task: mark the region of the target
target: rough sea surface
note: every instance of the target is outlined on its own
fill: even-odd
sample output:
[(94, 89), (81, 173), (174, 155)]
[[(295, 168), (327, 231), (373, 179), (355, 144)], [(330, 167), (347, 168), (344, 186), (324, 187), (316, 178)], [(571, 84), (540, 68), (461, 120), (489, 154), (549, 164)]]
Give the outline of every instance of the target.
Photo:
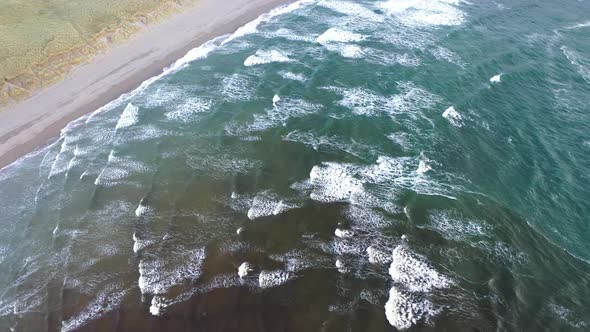
[(192, 51), (157, 78), (95, 112), (70, 124), (53, 144), (0, 171), (0, 331), (354, 331), (431, 330), (463, 331), (566, 331), (590, 329), (590, 78), (590, 4), (586, 1), (517, 1), (401, 0), (367, 1), (324, 0), (299, 2), (275, 10), (229, 36), (223, 36)]

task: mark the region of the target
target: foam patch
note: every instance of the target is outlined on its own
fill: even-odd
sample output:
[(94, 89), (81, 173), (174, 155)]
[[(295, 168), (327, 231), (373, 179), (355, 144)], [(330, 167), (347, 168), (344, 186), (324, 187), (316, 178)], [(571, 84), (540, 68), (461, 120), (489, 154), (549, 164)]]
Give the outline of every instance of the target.
[(371, 246), (366, 249), (366, 251), (368, 256), (368, 260), (371, 264), (384, 265), (390, 263), (392, 259), (392, 255), (382, 250), (381, 250), (375, 246)]
[(232, 123), (226, 126), (225, 129), (229, 134), (242, 135), (254, 132), (267, 130), (279, 126), (286, 126), (289, 119), (303, 117), (307, 115), (313, 114), (320, 110), (320, 106), (309, 102), (305, 100), (285, 97), (279, 103), (270, 108), (266, 109), (264, 113), (258, 113), (253, 115), (254, 119), (249, 123)]
[(452, 240), (464, 240), (472, 238), (477, 238), (486, 237), (493, 227), (481, 221), (467, 219), (451, 211), (432, 211), (428, 218), (429, 224), (427, 227), (435, 230), (442, 234), (445, 238)]
[(252, 206), (250, 208), (247, 213), (249, 219), (254, 220), (263, 217), (275, 215), (278, 215), (288, 210), (299, 207), (295, 204), (279, 198), (276, 194), (267, 191), (259, 194), (255, 196), (252, 202)]
[(452, 280), (439, 273), (427, 263), (425, 258), (412, 252), (403, 245), (399, 245), (393, 250), (392, 257), (392, 262), (389, 269), (389, 273), (394, 282), (404, 285), (405, 288), (413, 292), (422, 292), (426, 293), (434, 289), (448, 288), (453, 284)]
[(234, 74), (227, 77), (222, 78), (222, 86), (221, 91), (222, 95), (226, 97), (227, 100), (234, 101), (244, 101), (249, 100), (253, 98), (254, 90), (254, 85), (251, 78), (248, 76), (240, 74)]
[(279, 286), (284, 284), (293, 279), (294, 275), (291, 273), (286, 271), (278, 270), (271, 271), (263, 270), (260, 274), (258, 279), (259, 281), (259, 287), (264, 288), (270, 288)]
[(107, 165), (102, 170), (95, 180), (95, 185), (108, 186), (113, 186), (121, 184), (128, 183), (126, 180), (133, 175), (137, 174), (144, 173), (150, 170), (143, 162), (138, 161), (127, 158), (115, 156), (114, 150), (112, 150), (108, 158)]
[(388, 115), (397, 120), (405, 120), (399, 116), (407, 117), (413, 121), (420, 118), (427, 119), (422, 112), (432, 108), (441, 100), (438, 97), (421, 88), (410, 82), (398, 82), (398, 89), (402, 93), (390, 96), (382, 96), (372, 91), (360, 88), (339, 88), (331, 87), (325, 88), (341, 95), (342, 97), (338, 104), (352, 110), (354, 114), (369, 116), (374, 116), (384, 114)]
[(425, 0), (390, 0), (380, 4), (380, 7), (390, 15), (394, 16), (406, 25), (426, 27), (431, 26), (454, 26), (463, 24), (465, 20), (465, 13), (458, 8), (460, 1), (456, 0), (437, 0), (433, 1)]
[(255, 54), (248, 57), (244, 62), (244, 66), (253, 66), (267, 64), (276, 62), (281, 63), (288, 62), (292, 62), (293, 60), (289, 58), (288, 54), (278, 50), (258, 50)]
[(358, 42), (362, 41), (366, 39), (366, 37), (360, 34), (338, 28), (334, 27), (329, 29), (317, 38), (317, 42), (321, 44), (335, 43), (345, 43)]
[(318, 3), (318, 5), (323, 7), (328, 8), (338, 13), (357, 18), (361, 20), (367, 20), (373, 22), (379, 22), (383, 21), (383, 17), (377, 14), (371, 10), (360, 4), (354, 2), (333, 0), (323, 0)]
[(321, 166), (314, 166), (310, 173), (310, 183), (316, 187), (309, 197), (315, 200), (323, 202), (329, 202), (348, 201), (356, 193), (363, 192), (362, 182), (350, 175), (356, 170), (354, 166), (345, 164), (331, 163), (326, 163)]
[(458, 127), (462, 127), (464, 124), (462, 115), (458, 112), (457, 112), (453, 106), (451, 106), (444, 111), (442, 115), (445, 118), (454, 126)]
[(78, 314), (63, 321), (61, 331), (64, 332), (78, 330), (89, 322), (102, 316), (118, 308), (127, 292), (116, 285), (111, 285), (99, 293), (95, 299), (91, 302)]
[(125, 108), (121, 115), (119, 120), (116, 125), (115, 129), (120, 129), (128, 127), (133, 125), (137, 123), (139, 119), (138, 120), (139, 114), (139, 107), (138, 107), (131, 103), (129, 103)]
[(184, 122), (188, 122), (193, 119), (196, 114), (205, 112), (209, 110), (212, 104), (212, 102), (208, 100), (200, 98), (187, 98), (182, 104), (178, 106), (176, 110), (166, 113), (165, 115), (168, 120)]
[[(197, 280), (201, 274), (202, 265), (205, 258), (205, 248), (185, 250), (182, 258), (177, 257), (172, 261), (168, 262), (156, 257), (149, 259), (142, 259), (139, 264), (139, 275), (138, 285), (142, 294), (147, 294), (160, 295), (164, 294), (172, 287), (186, 280)], [(179, 265), (175, 261), (181, 261), (184, 263)]]
[(409, 328), (416, 324), (417, 322), (430, 316), (436, 313), (431, 302), (422, 295), (405, 291), (394, 286), (390, 289), (389, 298), (385, 305), (385, 314), (388, 321), (392, 326), (399, 330), (404, 330)]
[(307, 81), (307, 77), (304, 74), (291, 72), (287, 71), (282, 71), (278, 73), (285, 79), (301, 82), (303, 82)]

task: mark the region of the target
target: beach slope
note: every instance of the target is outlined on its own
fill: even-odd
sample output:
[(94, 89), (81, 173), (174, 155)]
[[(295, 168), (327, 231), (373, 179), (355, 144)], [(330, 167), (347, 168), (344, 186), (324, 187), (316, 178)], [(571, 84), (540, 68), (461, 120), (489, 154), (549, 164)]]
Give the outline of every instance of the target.
[(229, 33), (275, 7), (289, 1), (283, 0), (225, 0), (221, 3), (217, 0), (202, 0), (196, 6), (163, 22), (150, 26), (146, 30), (125, 43), (114, 47), (103, 54), (98, 55), (89, 63), (76, 68), (61, 82), (39, 91), (27, 99), (0, 112), (0, 168), (7, 166), (22, 156), (40, 147), (44, 146), (60, 132), (68, 123), (85, 114), (93, 111), (140, 85), (143, 81), (161, 73), (163, 69), (185, 54), (191, 49), (217, 36)]

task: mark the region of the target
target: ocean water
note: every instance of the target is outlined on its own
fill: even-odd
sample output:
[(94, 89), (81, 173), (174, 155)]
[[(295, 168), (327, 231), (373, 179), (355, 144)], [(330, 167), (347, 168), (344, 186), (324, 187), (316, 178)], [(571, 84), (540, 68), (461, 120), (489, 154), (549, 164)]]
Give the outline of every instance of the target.
[(387, 331), (400, 330), (495, 331), (566, 331), (590, 329), (590, 191), (590, 4), (586, 1), (526, 1), (394, 0), (373, 1), (322, 0), (297, 2), (274, 10), (230, 35), (207, 42), (142, 86), (66, 127), (57, 141), (0, 171), (0, 331)]

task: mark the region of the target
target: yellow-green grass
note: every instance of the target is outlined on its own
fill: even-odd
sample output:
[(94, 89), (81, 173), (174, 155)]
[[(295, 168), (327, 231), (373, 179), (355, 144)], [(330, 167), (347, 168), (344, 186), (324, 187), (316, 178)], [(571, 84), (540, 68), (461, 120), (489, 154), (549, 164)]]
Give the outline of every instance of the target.
[(0, 106), (25, 98), (37, 89), (54, 83), (60, 80), (76, 65), (87, 62), (97, 53), (106, 50), (110, 45), (122, 42), (146, 26), (193, 4), (196, 0), (77, 0), (5, 0), (0, 2)]

